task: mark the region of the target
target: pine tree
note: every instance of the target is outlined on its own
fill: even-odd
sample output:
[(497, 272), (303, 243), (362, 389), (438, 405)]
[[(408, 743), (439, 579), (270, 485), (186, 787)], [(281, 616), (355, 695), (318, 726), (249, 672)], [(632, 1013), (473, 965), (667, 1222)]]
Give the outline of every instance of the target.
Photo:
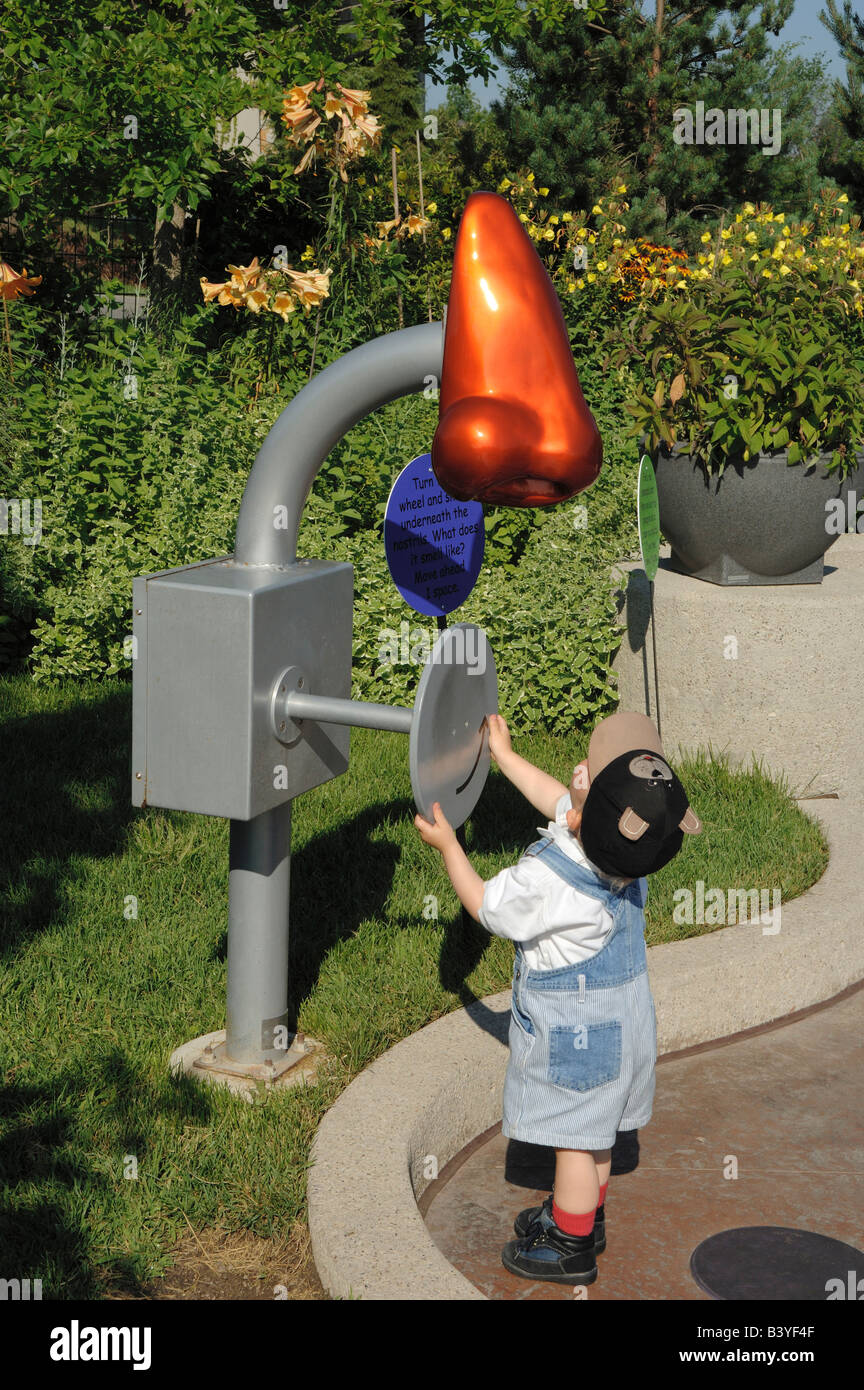
[[(817, 61), (795, 56), (788, 45), (773, 51), (767, 34), (778, 35), (793, 9), (793, 0), (730, 0), (725, 4), (656, 0), (650, 15), (637, 0), (609, 0), (598, 20), (576, 8), (563, 28), (551, 36), (536, 22), (527, 37), (497, 52), (512, 75), (510, 90), (493, 108), (517, 155), (566, 207), (589, 208), (609, 183), (625, 182), (631, 203), (631, 232), (657, 239), (695, 241), (701, 220), (713, 220), (747, 199), (777, 201), (789, 215), (806, 212), (818, 182), (816, 129), (827, 105), (827, 89)], [(704, 111), (766, 111), (766, 139), (742, 121), (741, 143), (677, 143), (684, 128), (675, 111), (695, 110), (701, 101)], [(771, 156), (762, 152), (779, 129), (779, 151)]]
[(852, 11), (851, 4), (846, 0), (841, 13), (836, 0), (827, 0), (828, 14), (820, 13), (820, 19), (835, 39), (846, 62), (846, 83), (837, 81), (834, 86), (833, 120), (829, 125), (831, 144), (822, 161), (822, 168), (844, 186), (857, 212), (864, 213), (864, 19)]

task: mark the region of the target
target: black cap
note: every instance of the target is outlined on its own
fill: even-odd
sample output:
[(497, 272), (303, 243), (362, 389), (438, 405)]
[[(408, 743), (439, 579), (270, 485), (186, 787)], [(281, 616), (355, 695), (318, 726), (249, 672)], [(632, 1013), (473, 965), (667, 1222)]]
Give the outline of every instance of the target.
[(681, 847), (685, 833), (694, 834), (701, 832), (701, 823), (690, 807), (685, 789), (664, 758), (651, 748), (629, 749), (612, 760), (592, 779), (582, 810), (582, 820), (579, 835), (586, 854), (592, 863), (604, 873), (613, 877), (638, 878), (655, 872), (672, 859)]

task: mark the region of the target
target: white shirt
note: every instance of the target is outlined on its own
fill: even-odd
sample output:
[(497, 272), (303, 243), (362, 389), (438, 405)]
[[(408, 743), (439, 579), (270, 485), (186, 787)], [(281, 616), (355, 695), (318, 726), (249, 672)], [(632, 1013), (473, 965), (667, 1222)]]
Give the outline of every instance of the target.
[[(613, 925), (613, 918), (600, 901), (571, 886), (537, 857), (521, 858), (515, 866), (501, 871), (486, 883), (478, 920), (490, 933), (521, 942), (527, 967), (531, 969), (553, 969), (584, 961), (601, 949)], [(579, 842), (566, 825), (566, 811), (572, 808), (569, 790), (557, 802), (554, 819), (545, 827), (536, 827), (541, 835), (551, 836), (557, 846), (569, 857), (613, 884), (623, 880), (610, 880), (589, 861)], [(642, 879), (642, 903), (647, 902), (647, 879)]]

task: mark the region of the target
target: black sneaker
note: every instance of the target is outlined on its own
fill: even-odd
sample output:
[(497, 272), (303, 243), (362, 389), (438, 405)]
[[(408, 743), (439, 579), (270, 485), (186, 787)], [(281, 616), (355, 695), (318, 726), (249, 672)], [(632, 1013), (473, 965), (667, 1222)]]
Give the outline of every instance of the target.
[(585, 1236), (571, 1236), (559, 1229), (545, 1203), (538, 1216), (523, 1239), (509, 1242), (502, 1251), (502, 1264), (511, 1272), (524, 1278), (570, 1285), (586, 1285), (594, 1283), (598, 1275), (593, 1234)]
[[(550, 1194), (541, 1207), (528, 1208), (519, 1213), (514, 1224), (514, 1229), (517, 1235), (523, 1237), (527, 1235), (532, 1224), (538, 1220), (542, 1211), (546, 1209), (551, 1217), (553, 1194)], [(596, 1211), (593, 1232), (593, 1236), (596, 1254), (604, 1253), (606, 1246), (605, 1219), (604, 1206), (600, 1205)]]

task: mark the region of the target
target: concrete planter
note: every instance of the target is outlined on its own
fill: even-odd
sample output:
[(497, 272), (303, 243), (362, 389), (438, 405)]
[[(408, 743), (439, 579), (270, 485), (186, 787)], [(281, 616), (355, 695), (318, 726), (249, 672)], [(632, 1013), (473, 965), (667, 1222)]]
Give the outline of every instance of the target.
[(838, 537), (826, 527), (826, 503), (839, 497), (845, 506), (848, 492), (854, 491), (859, 499), (864, 495), (864, 455), (859, 456), (859, 468), (842, 481), (825, 473), (826, 455), (807, 466), (787, 464), (786, 450), (760, 454), (758, 460), (728, 459), (722, 475), (708, 478), (702, 467), (676, 445), (671, 452), (663, 445), (654, 460), (658, 489), (661, 528), (672, 549), (671, 566), (679, 572), (720, 585), (762, 585), (822, 583), (824, 554)]

